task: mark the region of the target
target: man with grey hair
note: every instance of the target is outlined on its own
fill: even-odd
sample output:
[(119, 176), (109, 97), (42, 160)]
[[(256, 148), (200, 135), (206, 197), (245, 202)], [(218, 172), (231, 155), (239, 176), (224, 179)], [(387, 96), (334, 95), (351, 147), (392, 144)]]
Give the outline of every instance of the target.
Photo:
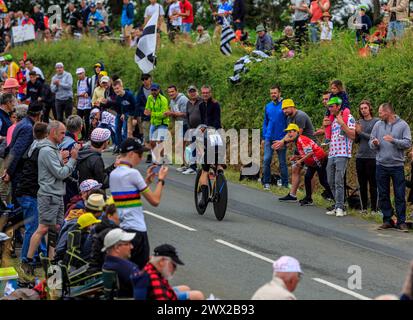
[(296, 297), (292, 293), (296, 288), (300, 280), (302, 273), (301, 269), (300, 264), (297, 259), (287, 256), (283, 256), (277, 260), (273, 264), (273, 279), (268, 283), (264, 285), (256, 291), (251, 300), (296, 300)]
[(119, 282), (119, 288), (118, 297), (133, 297), (133, 291), (132, 282), (130, 278), (135, 272), (139, 272), (139, 269), (137, 265), (129, 260), (131, 256), (131, 250), (134, 248), (131, 242), (135, 235), (134, 233), (129, 233), (119, 228), (115, 228), (107, 233), (104, 239), (104, 247), (101, 252), (106, 252), (105, 260), (102, 269), (107, 270), (115, 271), (117, 274)]
[(63, 122), (64, 120), (64, 115), (67, 119), (72, 113), (73, 109), (73, 78), (71, 74), (65, 71), (63, 63), (60, 62), (55, 64), (56, 73), (53, 77), (51, 83), (51, 91), (56, 94), (55, 100), (55, 104), (57, 115), (57, 120)]
[(66, 192), (65, 184), (64, 180), (71, 175), (76, 165), (76, 160), (78, 156), (79, 146), (77, 144), (71, 149), (70, 156), (68, 151), (60, 152), (57, 145), (61, 144), (65, 136), (66, 129), (63, 123), (56, 121), (51, 121), (47, 126), (48, 135), (47, 139), (42, 140), (38, 145), (39, 150), (38, 163), (38, 174), (39, 190), (37, 194), (38, 200), (39, 224), (37, 229), (32, 236), (27, 256), (27, 262), (22, 263), (21, 267), (24, 272), (29, 275), (34, 275), (34, 268), (32, 264), (34, 255), (38, 248), (41, 241), (42, 237), (48, 234), (49, 250), (49, 257), (53, 259), (56, 236), (63, 222), (64, 214), (64, 210), (63, 197)]

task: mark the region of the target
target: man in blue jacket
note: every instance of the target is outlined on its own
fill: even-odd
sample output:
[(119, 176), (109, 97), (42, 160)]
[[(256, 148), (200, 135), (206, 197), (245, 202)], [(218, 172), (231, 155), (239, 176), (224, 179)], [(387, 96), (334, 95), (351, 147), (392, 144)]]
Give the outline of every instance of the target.
[[(262, 144), (264, 148), (263, 179), (264, 190), (270, 190), (271, 172), (271, 164), (274, 150), (272, 148), (273, 141), (281, 140), (285, 136), (286, 118), (282, 110), (282, 103), (281, 90), (279, 86), (273, 86), (270, 90), (270, 94), (272, 101), (266, 105), (265, 109), (263, 126), (262, 131), (262, 135), (263, 139)], [(286, 148), (284, 147), (277, 151), (281, 175), (282, 186), (288, 187), (288, 170), (286, 158)]]
[(131, 0), (123, 0), (123, 8), (122, 12), (121, 21), (122, 33), (127, 46), (128, 47), (130, 46), (131, 38), (131, 34), (133, 29), (134, 17), (134, 5), (129, 1)]
[(21, 176), (22, 168), (22, 158), (27, 149), (30, 147), (33, 141), (33, 126), (35, 122), (39, 122), (40, 120), (44, 104), (41, 102), (34, 101), (36, 102), (31, 102), (28, 108), (27, 116), (17, 124), (13, 132), (12, 139), (9, 148), (10, 152), (6, 161), (8, 165), (5, 174), (4, 181), (7, 182), (12, 181), (12, 191), (13, 203), (17, 204), (17, 200), (15, 197), (15, 191)]
[(117, 79), (119, 80), (114, 81), (113, 86), (114, 91), (117, 97), (116, 102), (120, 108), (120, 114), (118, 113), (116, 117), (116, 134), (118, 137), (118, 141), (119, 145), (128, 137), (132, 137), (134, 128), (137, 124), (137, 120), (139, 112), (136, 106), (136, 101), (134, 96), (128, 89), (124, 89), (122, 79)]

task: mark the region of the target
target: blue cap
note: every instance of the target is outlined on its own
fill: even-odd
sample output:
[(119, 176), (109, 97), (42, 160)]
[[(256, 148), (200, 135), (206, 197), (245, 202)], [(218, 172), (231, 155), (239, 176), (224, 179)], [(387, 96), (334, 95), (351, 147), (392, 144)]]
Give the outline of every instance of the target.
[(151, 90), (159, 90), (160, 89), (160, 85), (156, 83), (153, 83), (151, 86)]
[(91, 8), (95, 8), (96, 6), (97, 5), (93, 2), (88, 6)]

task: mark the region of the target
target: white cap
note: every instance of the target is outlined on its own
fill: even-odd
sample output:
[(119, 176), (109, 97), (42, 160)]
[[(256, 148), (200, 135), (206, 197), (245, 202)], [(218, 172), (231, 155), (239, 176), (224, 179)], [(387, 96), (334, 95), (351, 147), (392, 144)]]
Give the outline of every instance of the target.
[(300, 264), (298, 260), (292, 257), (287, 256), (283, 256), (278, 259), (278, 260), (274, 261), (273, 266), (273, 271), (274, 273), (278, 272), (285, 273), (290, 272), (294, 272), (303, 273), (301, 269)]
[(64, 67), (64, 64), (61, 62), (59, 62), (55, 64), (55, 68), (60, 67)]
[(106, 83), (110, 82), (110, 78), (108, 76), (104, 76), (100, 79), (100, 83), (102, 83), (106, 82)]
[(83, 68), (77, 68), (76, 73), (78, 75), (82, 73), (85, 73), (85, 69)]
[(97, 0), (96, 3), (97, 4), (101, 3), (102, 5), (104, 1), (102, 0)]
[(2, 56), (0, 56), (0, 62), (6, 61), (4, 60), (6, 59)]
[(107, 233), (104, 239), (104, 246), (102, 250), (102, 252), (104, 252), (109, 248), (115, 245), (119, 242), (123, 241), (127, 242), (132, 240), (135, 236), (135, 233), (130, 233), (126, 232), (119, 228), (116, 228)]

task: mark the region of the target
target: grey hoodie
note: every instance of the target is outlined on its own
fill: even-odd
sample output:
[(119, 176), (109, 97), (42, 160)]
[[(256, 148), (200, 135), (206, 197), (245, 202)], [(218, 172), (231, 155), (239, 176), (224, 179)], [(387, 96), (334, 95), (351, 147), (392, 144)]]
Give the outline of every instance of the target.
[[(374, 126), (370, 137), (369, 144), (370, 148), (376, 151), (376, 164), (386, 167), (390, 167), (403, 166), (405, 158), (405, 150), (411, 147), (411, 133), (410, 128), (405, 121), (396, 116), (396, 121), (390, 125), (384, 121), (378, 121)], [(390, 135), (394, 138), (394, 142), (387, 142), (382, 138), (386, 135)], [(376, 138), (379, 140), (380, 144), (376, 146), (371, 142)]]
[[(59, 100), (68, 100), (72, 98), (73, 98), (73, 79), (71, 74), (65, 71), (61, 75), (57, 74), (53, 76), (51, 83), (51, 91), (56, 94), (56, 99)], [(55, 80), (60, 80), (60, 83), (57, 87), (54, 83)]]
[(38, 148), (40, 148), (38, 159), (38, 182), (40, 187), (37, 195), (44, 195), (48, 196), (52, 195), (61, 196), (65, 195), (66, 191), (64, 180), (71, 175), (76, 165), (76, 160), (70, 158), (66, 165), (64, 165), (58, 147), (48, 139), (44, 139), (37, 144)]

